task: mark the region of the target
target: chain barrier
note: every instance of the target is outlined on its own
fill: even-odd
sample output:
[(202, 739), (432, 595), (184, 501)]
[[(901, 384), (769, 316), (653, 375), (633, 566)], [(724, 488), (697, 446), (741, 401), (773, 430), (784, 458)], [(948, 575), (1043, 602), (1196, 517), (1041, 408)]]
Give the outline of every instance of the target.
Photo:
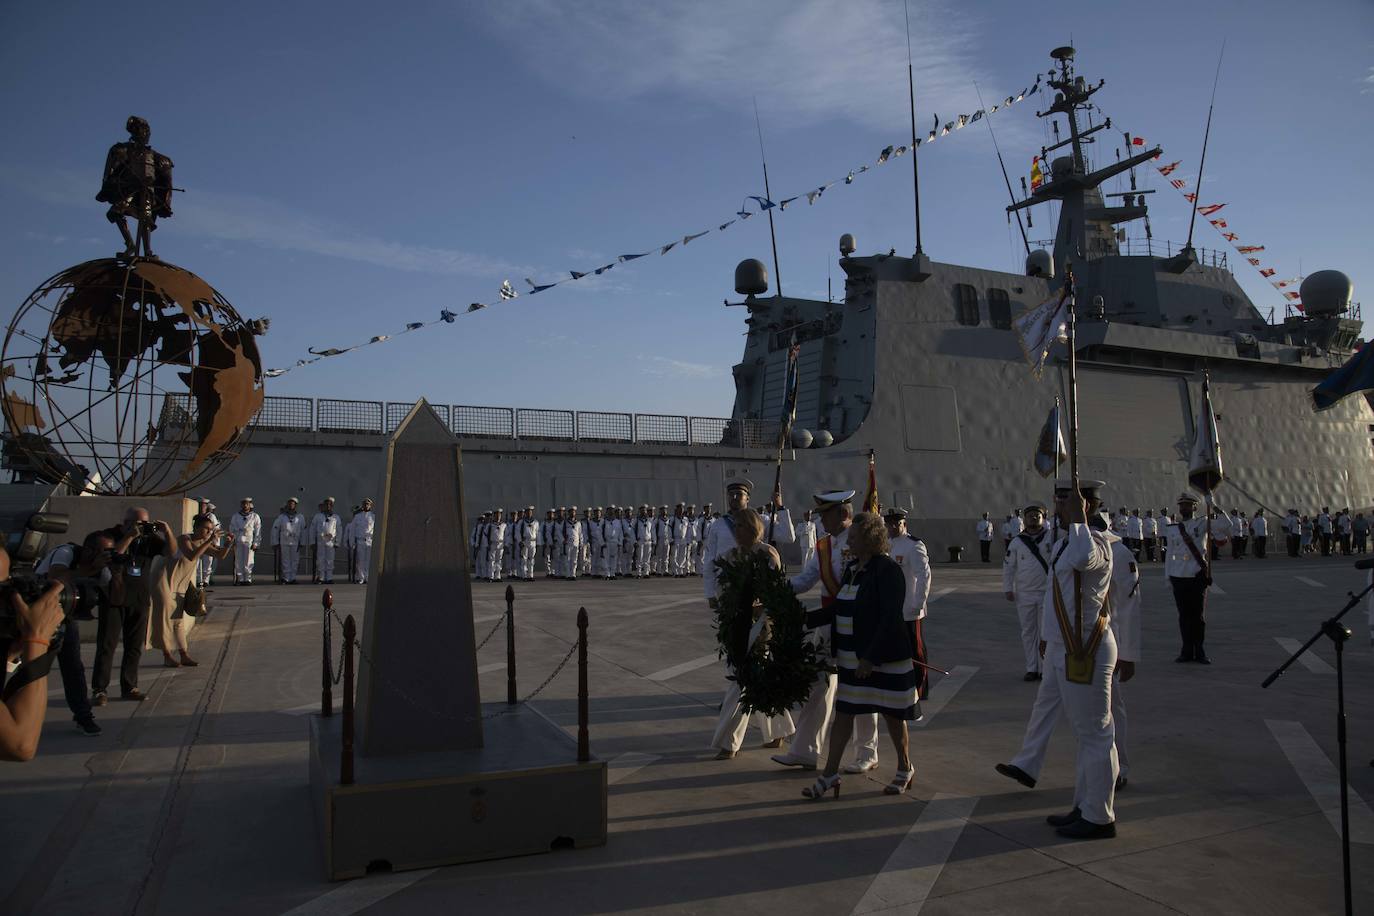
[[(338, 686), (343, 676), (343, 655), (346, 649), (346, 641), (341, 641), (337, 663), (333, 664), (328, 673), (333, 686)], [(331, 618), (338, 619), (338, 615), (331, 606), (329, 610), (329, 616), (325, 616), (324, 627), (324, 635), (326, 664), (329, 664), (328, 660), (333, 654), (329, 651), (332, 641), (332, 633)], [(344, 621), (339, 620), (341, 629)]]
[[(427, 714), (455, 721), (469, 721), (468, 717), (455, 715), (451, 713), (435, 709), (430, 705), (415, 698), (384, 674), (362, 648), (359, 639), (355, 638), (353, 644), (360, 657), (386, 686), (404, 700)], [(511, 714), (532, 700), (550, 684), (564, 668), (576, 652), (579, 645), (578, 641), (574, 640), (569, 650), (550, 675), (534, 690), (516, 703), (496, 712), (485, 714), (480, 718), (485, 720)], [(504, 612), (497, 625), (478, 648), (486, 644), (495, 633), (506, 616)], [(328, 612), (342, 627), (343, 623), (337, 612), (331, 607)], [(339, 668), (342, 672), (342, 656), (345, 647), (341, 647)], [(330, 629), (326, 620), (326, 640)]]
[(477, 644), (476, 649), (480, 650), (494, 637), (501, 627), (506, 618), (508, 611), (503, 611), (490, 632)]

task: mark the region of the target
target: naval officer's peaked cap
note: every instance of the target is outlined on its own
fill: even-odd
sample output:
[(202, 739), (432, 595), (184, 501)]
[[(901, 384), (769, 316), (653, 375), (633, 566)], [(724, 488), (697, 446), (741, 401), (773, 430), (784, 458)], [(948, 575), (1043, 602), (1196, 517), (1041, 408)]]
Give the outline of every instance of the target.
[[(1079, 489), (1084, 497), (1096, 498), (1098, 492), (1106, 487), (1106, 483), (1100, 480), (1088, 479), (1079, 479)], [(1057, 493), (1063, 491), (1071, 491), (1073, 487), (1072, 480), (1068, 478), (1058, 478), (1055, 482), (1054, 488)]]
[(750, 493), (754, 487), (752, 481), (746, 478), (741, 478), (729, 482), (726, 487), (727, 491), (733, 489), (742, 489)]
[(1048, 514), (1048, 509), (1042, 502), (1032, 502), (1025, 506), (1022, 511), (1025, 512), (1036, 511), (1043, 515)]
[(1199, 504), (1202, 501), (1195, 495), (1185, 491), (1179, 495), (1177, 502), (1182, 503), (1187, 503), (1195, 505)]
[(907, 510), (899, 507), (890, 507), (883, 512), (883, 518), (888, 520), (895, 519), (906, 519), (909, 514)]
[(815, 509), (823, 510), (845, 504), (851, 503), (855, 495), (855, 490), (844, 490), (814, 494)]

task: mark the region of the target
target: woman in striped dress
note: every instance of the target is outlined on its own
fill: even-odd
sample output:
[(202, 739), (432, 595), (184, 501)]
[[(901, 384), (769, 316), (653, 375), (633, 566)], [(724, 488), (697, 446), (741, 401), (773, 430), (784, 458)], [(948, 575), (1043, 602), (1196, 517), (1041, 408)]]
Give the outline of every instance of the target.
[(856, 515), (848, 533), (848, 547), (853, 557), (844, 571), (839, 593), (833, 605), (808, 615), (808, 627), (833, 624), (832, 649), (838, 669), (838, 686), (825, 770), (803, 794), (813, 800), (829, 792), (839, 795), (841, 757), (851, 737), (855, 715), (882, 714), (894, 743), (899, 769), (884, 793), (896, 795), (908, 791), (915, 773), (909, 755), (908, 721), (916, 719), (918, 678), (914, 664), (911, 631), (903, 617), (906, 582), (899, 565), (886, 555), (890, 545), (883, 521), (874, 512)]

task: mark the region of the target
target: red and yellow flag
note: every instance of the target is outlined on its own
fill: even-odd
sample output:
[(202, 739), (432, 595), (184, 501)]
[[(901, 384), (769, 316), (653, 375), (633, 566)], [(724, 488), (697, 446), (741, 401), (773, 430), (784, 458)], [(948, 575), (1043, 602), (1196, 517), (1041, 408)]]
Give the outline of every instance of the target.
[(1033, 158), (1033, 163), (1030, 175), (1031, 179), (1031, 190), (1037, 190), (1043, 185), (1043, 173), (1041, 169), (1039, 158)]

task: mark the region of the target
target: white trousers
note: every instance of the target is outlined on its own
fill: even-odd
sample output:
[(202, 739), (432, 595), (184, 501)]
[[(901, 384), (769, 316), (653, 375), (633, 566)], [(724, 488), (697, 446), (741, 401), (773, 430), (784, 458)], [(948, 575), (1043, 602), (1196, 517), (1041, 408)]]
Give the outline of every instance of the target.
[(235, 581), (251, 582), (252, 578), (255, 556), (255, 552), (250, 544), (244, 544), (236, 541), (234, 546), (235, 560)]
[(1061, 703), (1078, 741), (1076, 758), (1075, 807), (1079, 808), (1083, 819), (1096, 824), (1114, 822), (1114, 789), (1119, 770), (1111, 708), (1112, 673), (1117, 659), (1117, 646), (1109, 629), (1104, 635), (1096, 654), (1091, 684), (1069, 684), (1065, 677), (1064, 657), (1062, 651), (1047, 653), (1050, 673), (1060, 684)]
[(639, 577), (644, 577), (650, 574), (652, 567), (653, 544), (649, 542), (637, 542), (635, 546), (634, 574)]
[(299, 562), (299, 548), (297, 544), (291, 543), (280, 543), (277, 549), (280, 568), (279, 573), (283, 582), (294, 583), (296, 579)]
[(532, 579), (535, 574), (535, 562), (536, 554), (538, 549), (533, 541), (528, 541), (522, 545), (520, 577), (524, 579)]
[(590, 543), (584, 543), (581, 547), (581, 552), (579, 570), (584, 574), (591, 574), (592, 570), (592, 557)]
[(545, 544), (540, 549), (542, 552), (544, 571), (547, 576), (553, 576), (558, 574), (557, 563), (559, 553), (559, 549), (553, 545)]
[(618, 542), (607, 543), (604, 549), (603, 568), (602, 574), (609, 578), (614, 577), (619, 574), (620, 558), (620, 550)]
[(316, 556), (316, 567), (317, 573), (323, 583), (332, 583), (333, 572), (335, 559), (335, 545), (322, 543), (317, 545)]
[(1112, 717), (1114, 725), (1114, 740), (1118, 761), (1120, 776), (1126, 776), (1129, 770), (1129, 762), (1127, 748), (1127, 713), (1119, 674), (1114, 674), (1111, 689), (1111, 699)]
[(359, 543), (354, 545), (354, 571), (355, 581), (361, 584), (367, 582), (370, 566), (370, 557), (372, 545), (368, 543)]
[(198, 562), (199, 565), (198, 570), (199, 580), (198, 584), (203, 585), (209, 582), (213, 575), (215, 562), (215, 557), (205, 553)]
[(633, 540), (627, 540), (622, 543), (619, 554), (619, 563), (618, 574), (624, 576), (632, 575), (634, 568), (635, 546)]
[(795, 730), (790, 712), (784, 711), (780, 716), (768, 717), (756, 712), (749, 715), (745, 715), (740, 705), (740, 689), (736, 682), (729, 680), (711, 746), (724, 750), (738, 751), (742, 745), (750, 723), (754, 723), (762, 734), (763, 744), (791, 736)]
[(671, 545), (671, 562), (672, 566), (670, 573), (675, 576), (685, 576), (687, 571), (688, 554), (690, 543), (681, 541)]
[(815, 554), (815, 545), (809, 545), (802, 548), (801, 568), (804, 569)]
[(1025, 661), (1024, 672), (1042, 672), (1042, 660), (1039, 655), (1040, 627), (1040, 619), (1043, 602), (1043, 593), (1022, 594), (1017, 592), (1015, 604), (1020, 623), (1020, 630)]
[(575, 579), (579, 571), (580, 561), (579, 551), (576, 547), (571, 550), (565, 552), (562, 558), (562, 575), (566, 578)]
[(879, 714), (872, 714), (855, 716), (852, 737), (855, 755), (854, 763), (866, 766), (871, 763), (875, 766), (878, 762), (878, 738)]
[(658, 575), (664, 575), (668, 574), (668, 569), (670, 550), (671, 545), (667, 541), (659, 543), (655, 543), (653, 553), (651, 572)]
[(488, 578), (498, 581), (502, 578), (502, 563), (504, 552), (504, 544), (492, 544), (488, 549), (487, 561), (486, 565)]
[(808, 698), (794, 717), (795, 731), (789, 743), (789, 755), (819, 765), (823, 746), (829, 734), (837, 683), (836, 675), (822, 672), (818, 677)]

